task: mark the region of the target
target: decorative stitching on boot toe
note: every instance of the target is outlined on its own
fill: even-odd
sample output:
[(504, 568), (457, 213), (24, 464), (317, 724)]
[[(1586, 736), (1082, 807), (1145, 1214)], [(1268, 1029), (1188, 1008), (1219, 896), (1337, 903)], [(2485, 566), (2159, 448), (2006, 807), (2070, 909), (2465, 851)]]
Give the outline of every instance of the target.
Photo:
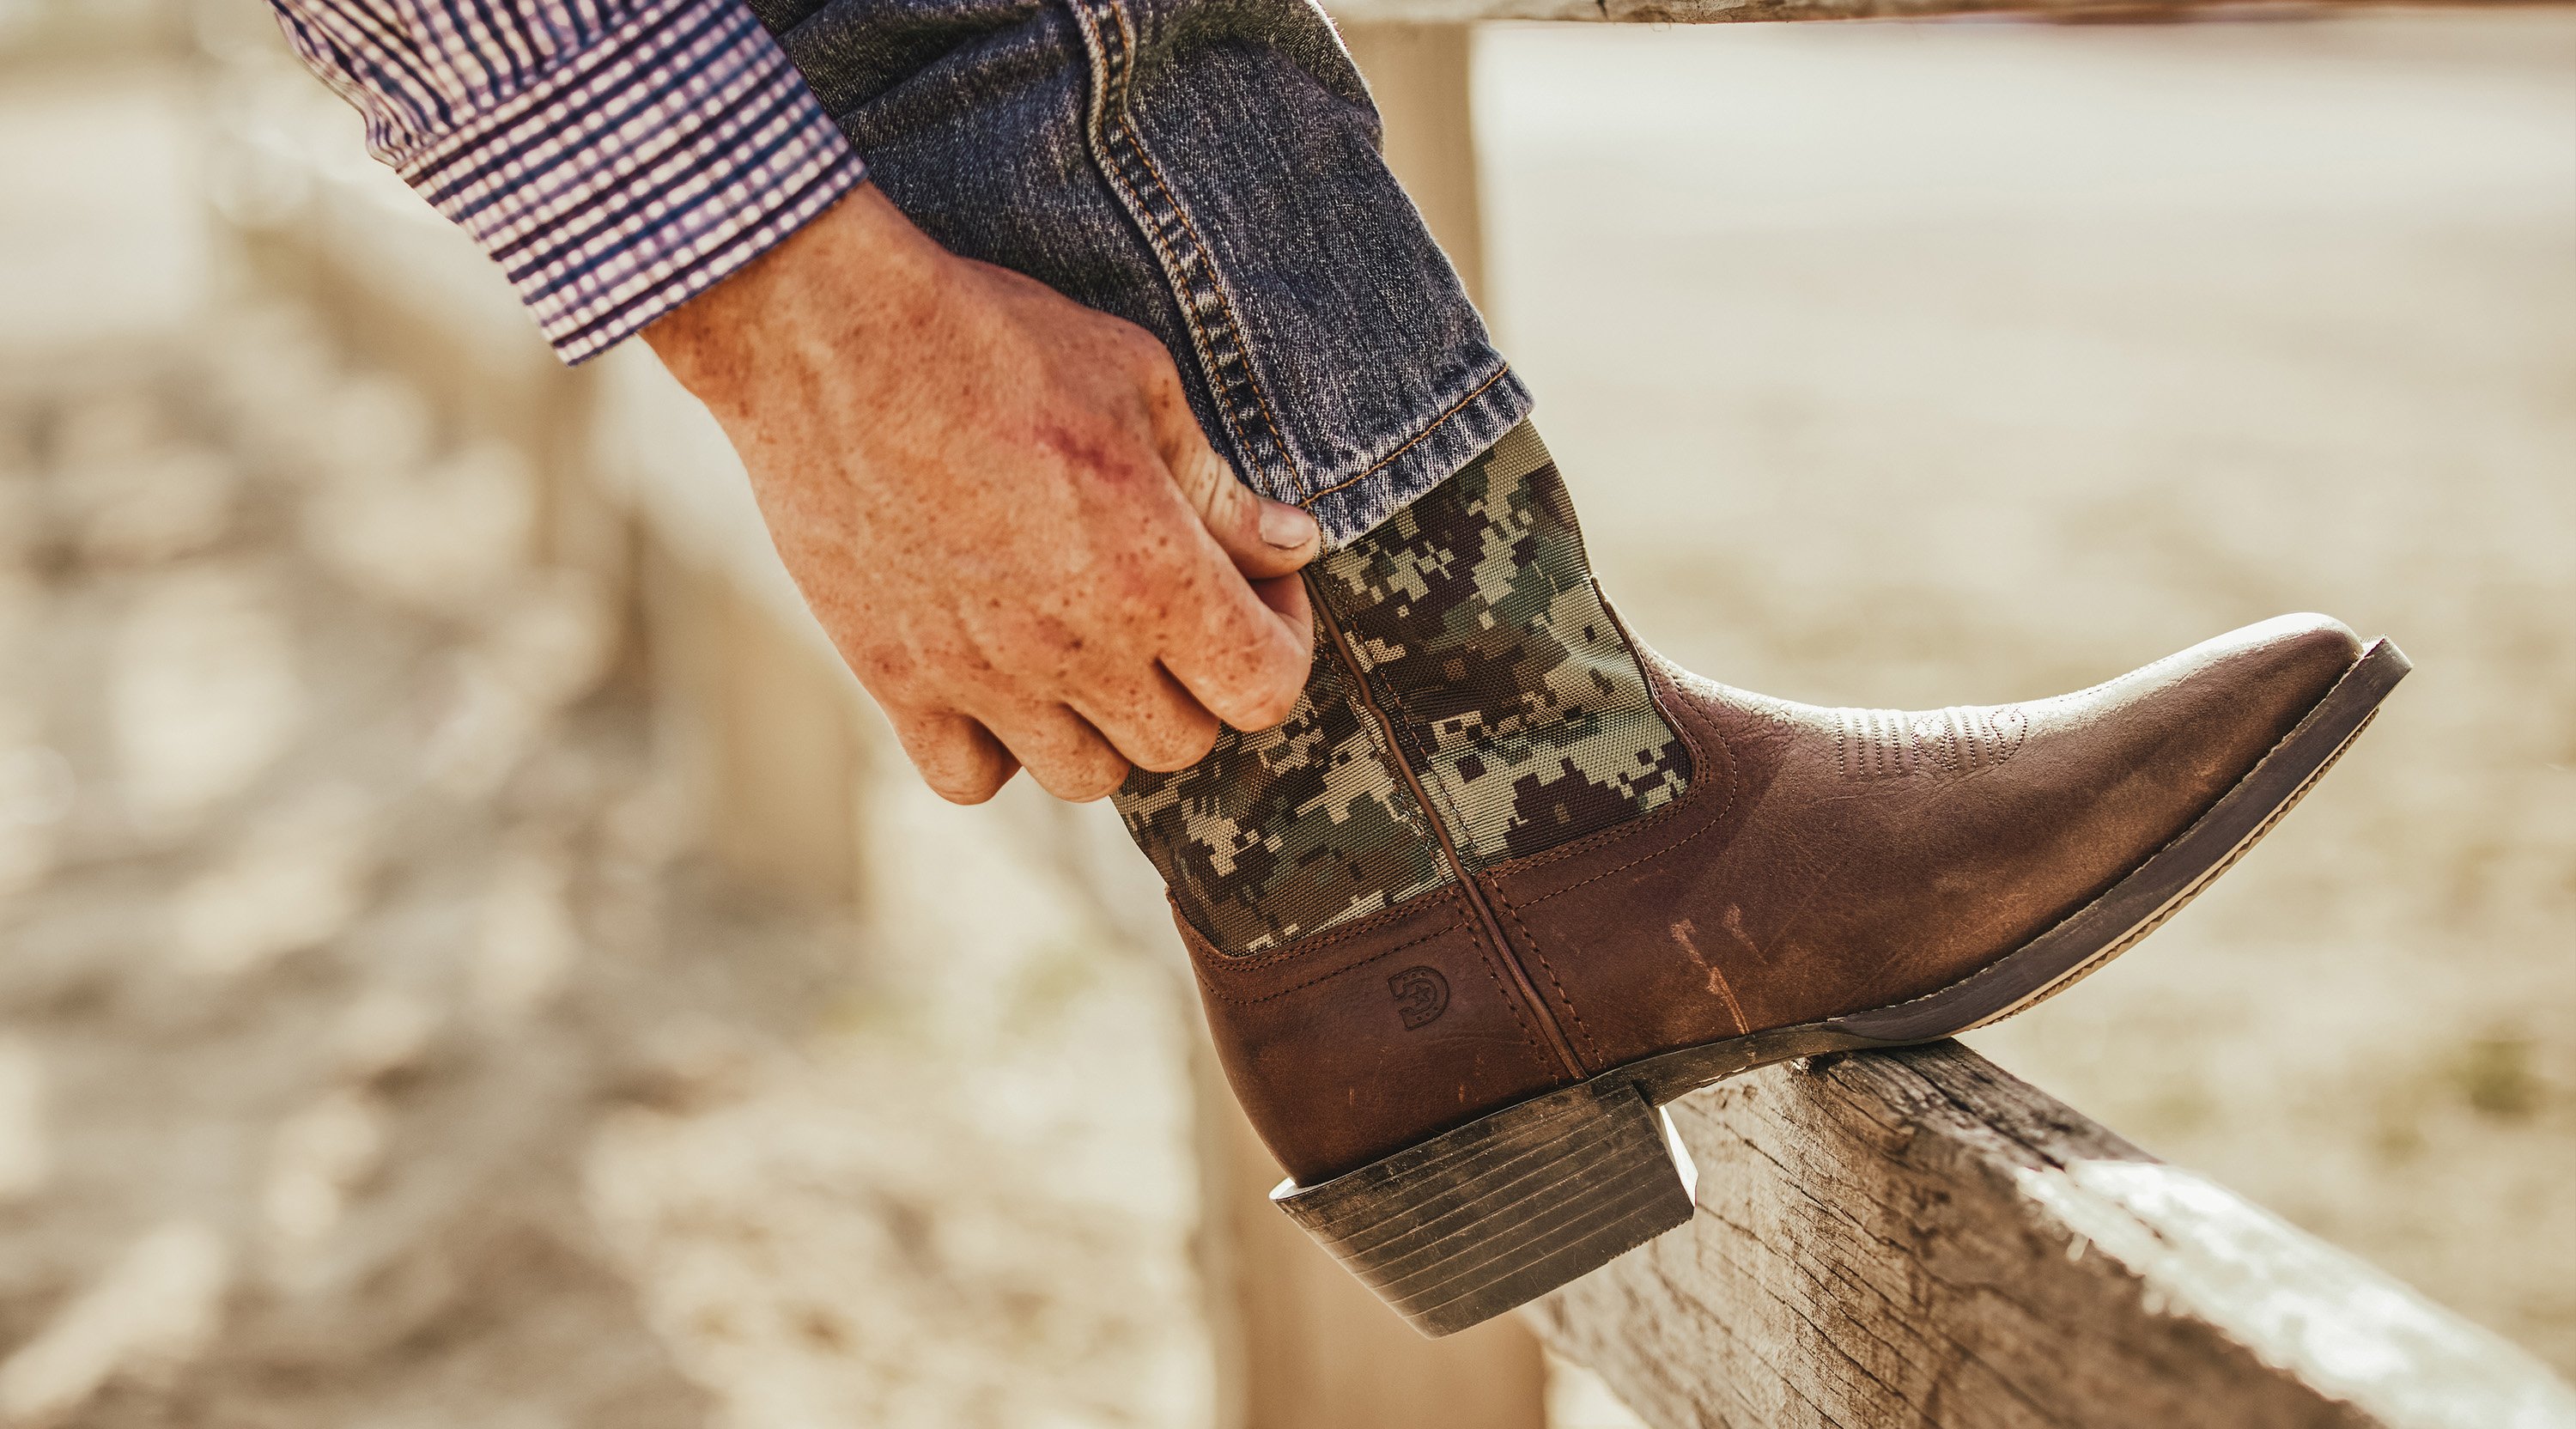
[(1953, 707), (1923, 713), (1876, 709), (1835, 709), (1836, 764), (1843, 779), (1857, 781), (1901, 778), (1928, 770), (1967, 774), (2003, 763), (2019, 750), (2028, 732), (2029, 716), (2017, 706)]

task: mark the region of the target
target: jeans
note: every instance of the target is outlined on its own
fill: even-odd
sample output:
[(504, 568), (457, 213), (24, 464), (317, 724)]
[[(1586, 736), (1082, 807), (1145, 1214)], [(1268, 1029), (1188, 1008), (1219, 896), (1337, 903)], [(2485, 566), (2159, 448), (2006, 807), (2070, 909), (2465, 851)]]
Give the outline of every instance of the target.
[(1529, 412), (1531, 398), (1497, 352), (1454, 272), (1379, 156), (1380, 122), (1364, 84), (1325, 17), (1306, 0), (750, 0), (900, 210), (950, 250), (1022, 272), (1080, 302), (1144, 326), (1171, 350), (1208, 438), (1255, 490), (1312, 511), (1331, 549), (1347, 545), (1491, 447)]

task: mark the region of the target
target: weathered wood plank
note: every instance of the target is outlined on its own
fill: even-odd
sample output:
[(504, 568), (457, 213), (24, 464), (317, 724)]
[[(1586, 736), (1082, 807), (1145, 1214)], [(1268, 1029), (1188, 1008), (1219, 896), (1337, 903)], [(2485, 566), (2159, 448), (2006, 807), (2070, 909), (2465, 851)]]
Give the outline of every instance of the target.
[(1671, 1109), (1700, 1169), (1695, 1222), (1549, 1298), (1529, 1313), (1559, 1352), (1596, 1370), (1657, 1429), (1917, 1425), (2167, 1429), (2179, 1425), (2536, 1429), (2576, 1426), (2576, 1392), (2524, 1353), (2193, 1173), (2162, 1163), (1952, 1042), (1901, 1053), (1854, 1056), (1813, 1071), (1781, 1067), (1709, 1090)]
[[(2121, 18), (2195, 9), (2254, 9), (2240, 0), (1327, 0), (1326, 7), (1338, 22), (1354, 25), (1455, 25), (1494, 20), (1588, 21), (1622, 23), (1701, 23), (1870, 19), (2013, 13), (2072, 18)], [(2455, 6), (2503, 6), (2528, 0), (2305, 0), (2301, 4), (2272, 6), (2287, 11), (2397, 3), (2431, 3)]]

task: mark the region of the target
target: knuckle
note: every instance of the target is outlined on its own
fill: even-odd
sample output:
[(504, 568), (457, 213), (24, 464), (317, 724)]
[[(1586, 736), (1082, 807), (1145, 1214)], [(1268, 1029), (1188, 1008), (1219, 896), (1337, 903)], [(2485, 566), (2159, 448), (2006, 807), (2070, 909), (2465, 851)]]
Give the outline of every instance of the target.
[(1130, 767), (1123, 759), (1104, 753), (1093, 757), (1075, 757), (1051, 762), (1039, 778), (1041, 785), (1057, 798), (1070, 802), (1085, 803), (1097, 801), (1114, 793), (1124, 782)]
[(1124, 322), (1120, 324), (1119, 341), (1122, 354), (1129, 363), (1138, 368), (1141, 379), (1158, 387), (1169, 385), (1176, 388), (1178, 384), (1178, 372), (1170, 354), (1159, 339), (1140, 326)]
[(1223, 706), (1218, 712), (1239, 729), (1271, 728), (1286, 718), (1298, 702), (1311, 669), (1311, 651), (1293, 655), (1265, 631), (1254, 631), (1248, 638), (1224, 644), (1221, 654), (1206, 665)]
[(1213, 754), (1221, 732), (1212, 719), (1189, 733), (1175, 748), (1176, 762), (1173, 767), (1177, 769), (1189, 768), (1205, 760)]
[(1244, 523), (1256, 522), (1260, 511), (1250, 489), (1237, 480), (1231, 468), (1210, 449), (1202, 447), (1182, 463), (1193, 470), (1192, 483), (1205, 490), (1208, 504), (1213, 513)]
[(1140, 767), (1156, 773), (1176, 772), (1197, 765), (1212, 753), (1218, 738), (1218, 728), (1213, 720), (1200, 720), (1188, 726), (1160, 732), (1144, 741), (1137, 762)]
[(1299, 686), (1282, 681), (1275, 681), (1246, 692), (1241, 713), (1247, 722), (1243, 727), (1252, 731), (1272, 728), (1285, 721), (1295, 710), (1300, 692)]
[[(1174, 479), (1198, 527), (1217, 542), (1217, 552), (1207, 557), (1211, 561), (1220, 559), (1233, 523), (1220, 486), (1205, 469), (1194, 463), (1181, 463), (1174, 468)], [(1173, 582), (1194, 601), (1209, 599), (1208, 589), (1214, 581), (1183, 575)]]
[(988, 801), (1007, 781), (1007, 768), (1000, 768), (973, 739), (949, 722), (924, 719), (898, 721), (898, 732), (913, 765), (926, 786), (951, 803), (971, 805)]
[(990, 762), (976, 757), (976, 751), (962, 746), (962, 742), (914, 757), (915, 766), (926, 784), (944, 799), (956, 804), (973, 805), (987, 801), (998, 791), (1003, 782)]
[(1284, 644), (1265, 619), (1247, 611), (1230, 611), (1217, 629), (1208, 632), (1202, 647), (1208, 668), (1239, 698), (1251, 698), (1269, 686), (1285, 679), (1289, 666)]
[(927, 781), (935, 793), (948, 802), (963, 806), (976, 806), (989, 801), (1002, 787), (1001, 783), (987, 778), (962, 781), (946, 781), (934, 778)]

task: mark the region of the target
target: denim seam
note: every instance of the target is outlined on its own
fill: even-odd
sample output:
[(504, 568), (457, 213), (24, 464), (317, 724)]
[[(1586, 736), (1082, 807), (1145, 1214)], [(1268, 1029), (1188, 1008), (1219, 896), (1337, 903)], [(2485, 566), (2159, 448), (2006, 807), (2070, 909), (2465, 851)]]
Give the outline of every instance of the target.
[[(1137, 42), (1131, 19), (1120, 0), (1070, 0), (1093, 70), (1094, 85), (1086, 129), (1095, 160), (1159, 260), (1222, 418), (1250, 468), (1254, 486), (1273, 495), (1296, 488), (1295, 463), (1252, 367), (1249, 343), (1218, 276), (1214, 258), (1176, 194), (1162, 176), (1133, 123), (1128, 98)], [(1171, 215), (1168, 219), (1147, 204), (1131, 165), (1152, 185)], [(1268, 432), (1270, 459), (1247, 427), (1248, 409)], [(1100, 20), (1103, 11), (1115, 26), (1119, 50), (1113, 58)], [(1202, 306), (1212, 308), (1221, 332), (1212, 332)], [(1286, 470), (1287, 483), (1276, 480), (1273, 466)]]
[(1092, 72), (1090, 99), (1084, 123), (1085, 137), (1104, 178), (1113, 186), (1127, 211), (1156, 255), (1208, 381), (1217, 391), (1219, 412), (1238, 446), (1249, 455), (1249, 445), (1240, 429), (1238, 414), (1225, 401), (1208, 335), (1202, 330), (1165, 234), (1150, 216), (1112, 151), (1104, 119), (1113, 104), (1124, 106), (1127, 69), (1132, 68), (1132, 53), (1125, 65), (1113, 68), (1092, 4), (1112, 9), (1122, 45), (1132, 50), (1131, 31), (1106, 0), (1069, 0)]
[(1308, 507), (1328, 496), (1373, 477), (1430, 437), (1511, 372), (1507, 361), (1484, 381), (1434, 418), (1410, 439), (1371, 466), (1353, 476), (1301, 499), (1297, 505)]
[(1140, 162), (1203, 260), (1208, 276), (1208, 290), (1220, 308), (1224, 324), (1243, 369), (1241, 384), (1250, 394), (1278, 451), (1280, 464), (1288, 469), (1292, 484), (1296, 476), (1295, 464), (1268, 400), (1252, 368), (1251, 347), (1224, 286), (1212, 249), (1200, 234), (1190, 214), (1133, 125), (1132, 108), (1127, 99), (1127, 78), (1132, 75), (1136, 43), (1125, 6), (1112, 3), (1125, 40), (1128, 58), (1121, 75), (1119, 123)]

